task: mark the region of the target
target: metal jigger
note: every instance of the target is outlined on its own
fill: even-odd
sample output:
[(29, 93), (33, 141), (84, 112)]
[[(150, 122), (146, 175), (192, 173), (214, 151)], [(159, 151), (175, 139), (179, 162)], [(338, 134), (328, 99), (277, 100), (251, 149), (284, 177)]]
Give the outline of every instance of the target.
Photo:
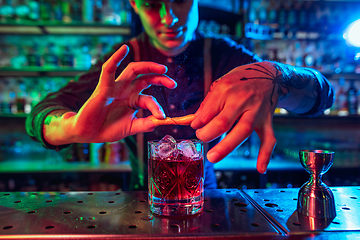
[(333, 219), (336, 215), (335, 205), (333, 193), (330, 189), (326, 184), (322, 182), (321, 178), (323, 174), (327, 172), (332, 165), (333, 161), (334, 152), (330, 151), (320, 150), (300, 150), (299, 152), (300, 160), (301, 164), (310, 175), (309, 181), (304, 184), (299, 191), (298, 198), (297, 211), (305, 216), (313, 218), (322, 219), (326, 218)]

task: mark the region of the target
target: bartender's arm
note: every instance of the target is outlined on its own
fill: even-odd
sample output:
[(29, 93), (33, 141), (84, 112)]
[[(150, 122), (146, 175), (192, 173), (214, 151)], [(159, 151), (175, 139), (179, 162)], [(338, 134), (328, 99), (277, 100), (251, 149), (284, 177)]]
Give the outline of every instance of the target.
[(125, 44), (103, 64), (100, 78), (95, 90), (90, 97), (80, 109), (76, 112), (65, 109), (54, 110), (47, 115), (43, 124), (43, 134), (45, 141), (49, 144), (56, 146), (73, 143), (96, 142), (110, 142), (119, 140), (127, 136), (141, 132), (152, 131), (156, 126), (150, 118), (136, 118), (135, 116), (137, 109), (142, 108), (150, 110), (154, 117), (164, 120), (165, 116), (162, 108), (152, 96), (144, 95), (140, 92), (151, 85), (161, 85), (170, 88), (176, 88), (176, 82), (165, 75), (167, 68), (163, 65), (151, 62), (146, 62), (130, 63), (115, 80), (115, 72), (118, 66), (128, 53), (129, 49)]
[(276, 107), (282, 107), (296, 114), (312, 116), (320, 114), (326, 109), (332, 106), (334, 98), (334, 92), (329, 82), (316, 70), (292, 66), (274, 62), (266, 61), (237, 67), (213, 83), (209, 93), (195, 114), (195, 118), (191, 125), (192, 128), (197, 129), (196, 134), (199, 139), (206, 142), (213, 140), (232, 128), (225, 138), (206, 154), (210, 162), (218, 162), (246, 140), (255, 129), (261, 141), (257, 164), (257, 168), (260, 173), (265, 173), (276, 142), (272, 122), (274, 112)]

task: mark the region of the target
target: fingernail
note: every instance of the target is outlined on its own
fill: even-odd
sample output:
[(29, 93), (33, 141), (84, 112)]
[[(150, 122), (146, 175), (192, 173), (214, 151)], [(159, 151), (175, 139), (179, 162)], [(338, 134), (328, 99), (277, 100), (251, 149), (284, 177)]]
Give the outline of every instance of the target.
[(165, 68), (165, 74), (168, 70), (168, 67), (166, 65)]
[(216, 162), (219, 157), (219, 154), (216, 152), (211, 152), (207, 153), (207, 159), (211, 162)]
[(262, 168), (263, 175), (264, 174), (268, 173), (267, 172), (267, 165), (264, 165)]

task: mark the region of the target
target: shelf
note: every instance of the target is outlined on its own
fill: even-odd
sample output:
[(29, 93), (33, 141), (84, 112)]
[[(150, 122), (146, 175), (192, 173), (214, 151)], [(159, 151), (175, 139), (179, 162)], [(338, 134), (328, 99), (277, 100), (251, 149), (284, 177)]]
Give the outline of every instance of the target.
[(37, 22), (35, 23), (31, 22), (27, 22), (23, 24), (15, 23), (6, 23), (0, 24), (0, 34), (22, 34), (26, 35), (33, 34), (38, 35), (49, 34), (62, 35), (66, 34), (73, 35), (131, 35), (131, 29), (129, 25), (119, 25), (99, 24), (95, 24), (73, 23), (69, 24), (57, 23), (47, 23)]
[(0, 67), (0, 76), (13, 77), (39, 77), (43, 76), (48, 77), (73, 77), (77, 75), (81, 74), (89, 70), (84, 69), (80, 69), (65, 67), (54, 68), (34, 67), (24, 67), (20, 69), (16, 69), (9, 67)]
[(117, 164), (110, 164), (104, 163), (96, 164), (81, 162), (54, 162), (42, 160), (32, 160), (30, 161), (25, 159), (21, 160), (8, 161), (0, 162), (0, 173), (32, 173), (39, 172), (37, 173), (54, 172), (131, 172), (131, 168), (129, 162), (125, 162)]
[(280, 28), (277, 26), (249, 23), (245, 23), (245, 37), (256, 40), (321, 40), (319, 39), (326, 40), (343, 40), (342, 36), (343, 35), (333, 31), (333, 29), (316, 31), (317, 30), (302, 29), (294, 31), (287, 30), (283, 31), (280, 31)]

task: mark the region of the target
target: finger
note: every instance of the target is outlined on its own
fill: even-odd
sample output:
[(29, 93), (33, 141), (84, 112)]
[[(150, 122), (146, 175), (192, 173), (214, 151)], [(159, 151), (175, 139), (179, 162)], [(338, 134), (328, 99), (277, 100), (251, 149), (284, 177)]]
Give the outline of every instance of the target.
[(149, 118), (154, 116), (150, 116), (146, 118), (135, 118), (132, 123), (131, 132), (130, 130), (130, 135), (133, 135), (142, 132), (148, 132), (153, 131), (156, 127), (156, 126)]
[(213, 91), (206, 96), (204, 100), (201, 104), (199, 108), (195, 113), (196, 117), (192, 123), (191, 126), (193, 129), (197, 129), (201, 128), (207, 124), (221, 111), (222, 107), (222, 101), (219, 101), (219, 94), (214, 94), (215, 92)]
[(115, 72), (116, 70), (119, 65), (127, 55), (129, 51), (129, 47), (128, 46), (124, 44), (103, 64), (100, 79), (100, 84), (104, 85), (104, 84), (108, 85), (114, 81), (115, 77), (114, 78)]
[(145, 74), (149, 74), (153, 73), (158, 74), (165, 74), (167, 71), (167, 67), (164, 65), (158, 64), (153, 62), (149, 62), (143, 61), (141, 62), (132, 62), (124, 69), (120, 75), (116, 80), (117, 81), (122, 81), (125, 83), (123, 84), (128, 84), (135, 79), (140, 75)]
[(177, 87), (177, 83), (171, 78), (166, 75), (152, 74), (146, 74), (148, 75), (143, 75), (136, 79), (136, 89), (140, 92), (145, 89), (149, 87), (151, 85), (164, 86), (170, 89), (173, 89)]
[[(253, 131), (253, 124), (255, 117), (251, 112), (245, 112), (239, 121), (234, 127), (221, 142), (220, 142), (208, 152), (207, 157), (209, 161), (214, 163), (219, 161), (225, 157), (230, 153), (238, 146), (242, 144), (251, 134)], [(204, 140), (197, 135), (200, 140)]]
[[(155, 98), (153, 96), (140, 94), (138, 98), (138, 103), (137, 103), (138, 107), (145, 109), (148, 109), (155, 117), (160, 119), (164, 119), (166, 116), (162, 108)], [(135, 107), (136, 109), (137, 107), (137, 106)]]
[(257, 162), (257, 169), (259, 173), (266, 173), (269, 162), (274, 149), (276, 145), (276, 140), (273, 128), (271, 123), (265, 125), (264, 129), (258, 130), (256, 131), (261, 141)]
[[(228, 104), (229, 105), (226, 105), (222, 111), (204, 126), (196, 131), (196, 135), (203, 141), (207, 142), (212, 140), (220, 136), (224, 133), (230, 130), (231, 128), (239, 117), (234, 111), (234, 107), (232, 105)], [(204, 115), (206, 114), (211, 117), (216, 114), (211, 111), (207, 111), (207, 113), (203, 113)], [(194, 122), (197, 119), (195, 118)], [(193, 123), (190, 125), (193, 126)], [(241, 120), (244, 121), (246, 120)]]

